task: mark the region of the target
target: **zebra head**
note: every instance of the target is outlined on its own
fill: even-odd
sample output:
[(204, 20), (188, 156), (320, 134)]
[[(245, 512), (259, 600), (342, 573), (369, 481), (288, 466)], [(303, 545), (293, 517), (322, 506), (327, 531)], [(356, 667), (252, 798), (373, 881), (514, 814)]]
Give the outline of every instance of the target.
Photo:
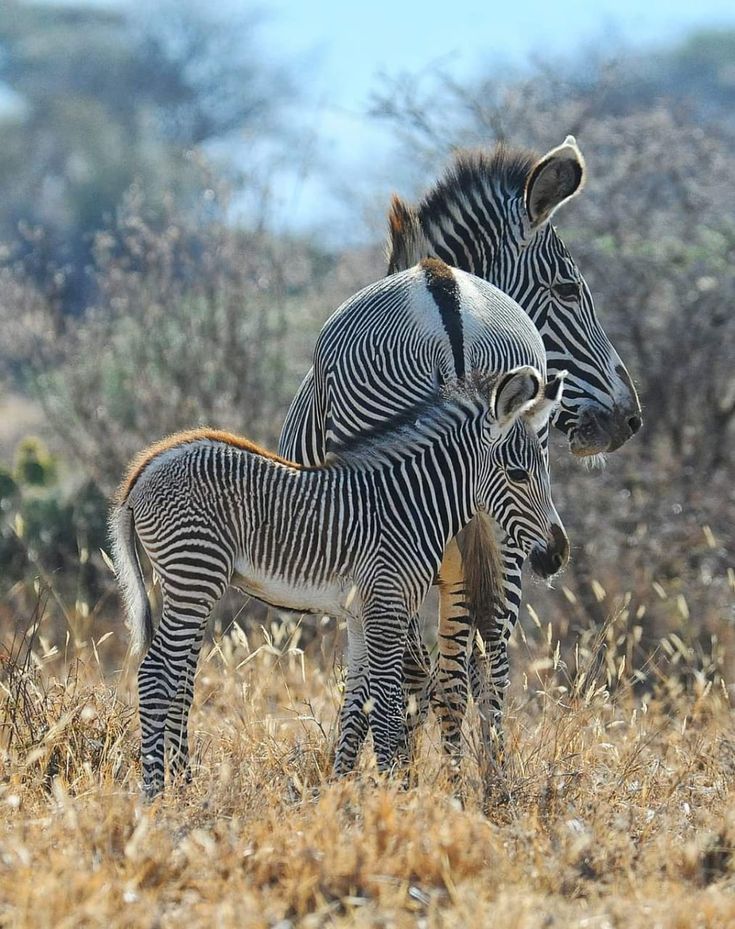
[(586, 174), (584, 159), (572, 135), (541, 158), (532, 152), (499, 146), (492, 153), (466, 152), (458, 155), (450, 168), (415, 208), (394, 196), (391, 212), (389, 274), (427, 257), (435, 257), (484, 278), (516, 300), (534, 321), (544, 341), (550, 375), (568, 370), (564, 398), (553, 422), (567, 437), (572, 453), (581, 457), (619, 449), (642, 425), (639, 400), (629, 374), (597, 319), (590, 292), (572, 257), (550, 222), (555, 210), (581, 192)]
[(563, 371), (545, 384), (536, 368), (524, 366), (510, 372), (499, 381), (491, 398), (490, 415), (494, 421), (491, 430), (496, 438), (490, 443), (485, 478), (481, 485), (480, 505), (489, 513), (512, 544), (526, 555), (531, 555), (531, 563), (535, 572), (545, 578), (557, 573), (567, 562), (569, 554), (568, 538), (552, 500), (547, 456), (537, 434), (561, 401), (565, 375)]

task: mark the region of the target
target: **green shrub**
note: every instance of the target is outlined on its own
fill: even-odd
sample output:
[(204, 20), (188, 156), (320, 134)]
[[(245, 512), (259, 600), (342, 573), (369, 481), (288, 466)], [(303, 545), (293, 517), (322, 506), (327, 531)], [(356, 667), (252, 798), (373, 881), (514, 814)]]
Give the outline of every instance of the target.
[(21, 440), (16, 450), (15, 463), (15, 479), (18, 484), (37, 487), (47, 487), (55, 483), (57, 473), (56, 462), (41, 440), (31, 435)]
[(10, 472), (5, 468), (0, 465), (0, 508), (6, 507), (18, 491), (18, 487)]

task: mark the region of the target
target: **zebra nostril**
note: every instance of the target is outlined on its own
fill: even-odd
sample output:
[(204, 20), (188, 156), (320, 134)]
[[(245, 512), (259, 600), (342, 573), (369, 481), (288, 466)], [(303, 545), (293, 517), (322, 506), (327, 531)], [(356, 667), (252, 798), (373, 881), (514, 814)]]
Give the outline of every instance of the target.
[(640, 429), (642, 425), (642, 418), (638, 415), (633, 415), (628, 418), (627, 423), (630, 429), (632, 434), (637, 433)]

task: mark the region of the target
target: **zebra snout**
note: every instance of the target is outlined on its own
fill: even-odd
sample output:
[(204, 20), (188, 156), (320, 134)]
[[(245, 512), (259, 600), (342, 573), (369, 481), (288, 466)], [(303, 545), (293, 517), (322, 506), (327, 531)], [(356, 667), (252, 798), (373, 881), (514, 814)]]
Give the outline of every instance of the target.
[(600, 418), (600, 424), (609, 437), (609, 443), (606, 450), (610, 452), (615, 451), (640, 430), (643, 422), (639, 412), (633, 412), (628, 408), (617, 407)]
[(572, 451), (578, 455), (585, 456), (615, 451), (640, 430), (642, 423), (639, 408), (634, 408), (617, 406), (610, 410), (595, 405), (586, 407), (580, 412), (577, 425), (572, 434)]
[(568, 538), (563, 528), (557, 525), (551, 525), (550, 538), (545, 546), (537, 546), (532, 550), (530, 558), (532, 570), (539, 576), (547, 578), (559, 572), (567, 564), (569, 557), (569, 543)]

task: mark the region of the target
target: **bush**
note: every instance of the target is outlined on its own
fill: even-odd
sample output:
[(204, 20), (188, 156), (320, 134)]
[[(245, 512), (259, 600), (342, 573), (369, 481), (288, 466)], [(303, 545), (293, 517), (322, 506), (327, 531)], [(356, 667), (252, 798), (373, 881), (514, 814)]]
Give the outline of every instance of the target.
[(0, 465), (0, 510), (9, 506), (12, 500), (18, 492), (18, 487), (9, 470)]
[[(318, 326), (339, 301), (328, 292), (332, 269), (342, 285), (341, 270), (333, 258), (296, 241), (277, 240), (264, 233), (246, 233), (222, 221), (222, 208), (204, 199), (199, 215), (181, 214), (172, 205), (163, 223), (149, 218), (134, 190), (113, 227), (96, 238), (94, 276), (100, 302), (62, 336), (50, 334), (35, 373), (35, 388), (52, 426), (69, 453), (98, 485), (109, 492), (120, 479), (130, 457), (148, 443), (178, 429), (207, 425), (243, 432), (256, 441), (272, 446), (277, 442), (283, 416), (309, 363)], [(357, 287), (356, 283), (343, 288), (345, 298)]]
[(15, 478), (19, 485), (42, 487), (48, 487), (56, 481), (56, 463), (54, 459), (48, 452), (44, 444), (38, 439), (34, 437), (27, 437), (20, 442), (16, 451), (15, 462)]

